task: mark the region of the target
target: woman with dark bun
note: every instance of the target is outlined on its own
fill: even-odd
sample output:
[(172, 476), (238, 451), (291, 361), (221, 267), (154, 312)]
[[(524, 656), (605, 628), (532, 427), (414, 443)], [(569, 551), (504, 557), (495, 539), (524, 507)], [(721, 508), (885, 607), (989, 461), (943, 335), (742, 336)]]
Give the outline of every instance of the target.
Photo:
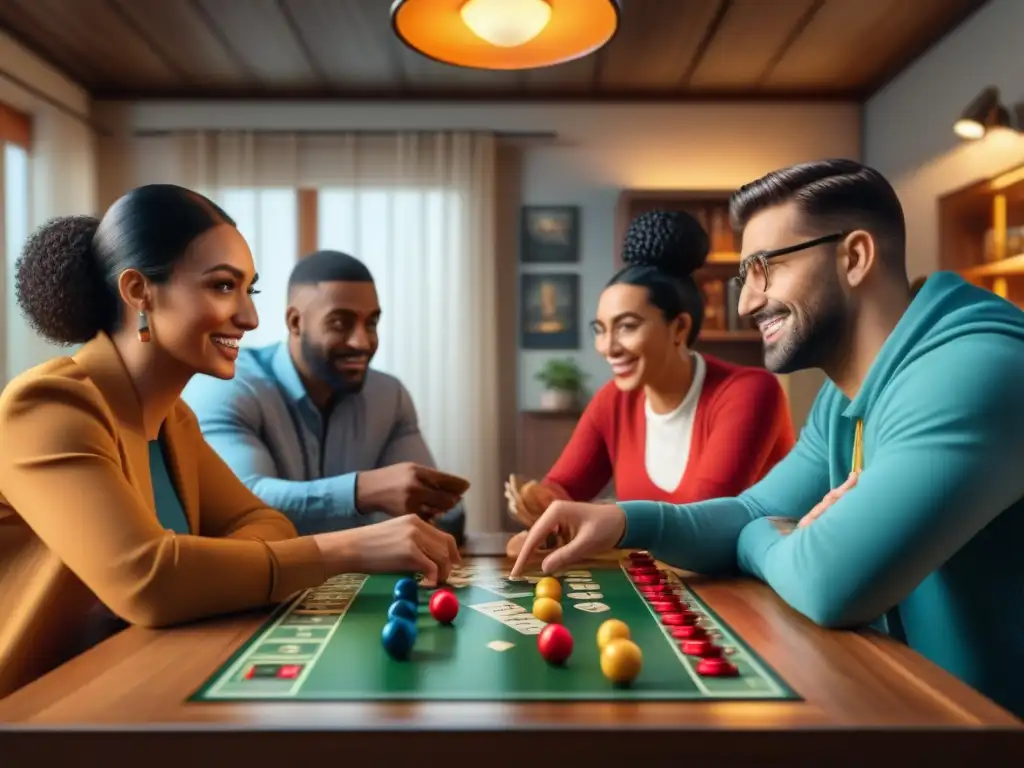
[(267, 507), (247, 489), (203, 439), (195, 417), (178, 396), (194, 374), (231, 378), (242, 334), (258, 326), (252, 299), (256, 278), (251, 252), (230, 218), (207, 198), (174, 185), (136, 188), (116, 202), (101, 219), (71, 216), (50, 222), (31, 237), (17, 266), (16, 287), (19, 304), (35, 329), (54, 343), (83, 345), (74, 354), (53, 359), (13, 379), (0, 401), (0, 699), (128, 622), (153, 628), (275, 603), (341, 572), (421, 571), (429, 578), (445, 578), (458, 555), (453, 539), (412, 514), (358, 529), (299, 538), (289, 518)]
[[(775, 376), (762, 368), (741, 367), (692, 350), (703, 320), (703, 297), (691, 274), (704, 264), (709, 251), (708, 236), (698, 222), (687, 213), (658, 211), (643, 214), (632, 222), (624, 241), (623, 255), (626, 266), (609, 281), (599, 300), (596, 318), (592, 324), (597, 350), (610, 364), (613, 379), (598, 391), (588, 405), (558, 461), (543, 480), (521, 483), (514, 477), (505, 488), (512, 515), (529, 527), (555, 499), (590, 501), (612, 480), (618, 500), (649, 500), (680, 504), (738, 494), (764, 476), (794, 445), (795, 435), (784, 392)], [(515, 556), (525, 539), (525, 531), (509, 542), (508, 553)]]

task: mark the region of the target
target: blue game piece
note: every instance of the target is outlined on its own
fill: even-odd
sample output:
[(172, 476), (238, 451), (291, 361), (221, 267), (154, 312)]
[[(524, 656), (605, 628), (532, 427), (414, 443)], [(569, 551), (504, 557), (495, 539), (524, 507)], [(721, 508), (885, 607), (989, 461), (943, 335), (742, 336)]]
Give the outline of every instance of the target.
[(402, 618), (415, 623), (418, 617), (418, 613), (416, 605), (406, 600), (396, 600), (390, 607), (387, 614), (389, 619)]
[(414, 579), (406, 577), (399, 580), (394, 587), (393, 598), (396, 600), (406, 600), (415, 605), (418, 605), (418, 584)]
[(406, 659), (409, 655), (415, 642), (416, 634), (415, 625), (405, 619), (393, 618), (384, 627), (382, 633), (382, 643), (387, 653), (394, 658), (401, 660)]

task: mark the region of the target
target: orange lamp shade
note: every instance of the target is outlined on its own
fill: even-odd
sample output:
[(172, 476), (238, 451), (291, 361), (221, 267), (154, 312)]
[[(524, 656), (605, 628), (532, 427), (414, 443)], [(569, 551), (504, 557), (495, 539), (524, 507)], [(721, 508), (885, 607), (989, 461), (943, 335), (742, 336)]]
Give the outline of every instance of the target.
[(612, 39), (619, 25), (620, 0), (394, 0), (391, 10), (392, 25), (396, 35), (405, 45), (427, 57), (451, 65), (488, 70), (517, 70), (547, 67), (581, 58), (598, 50)]

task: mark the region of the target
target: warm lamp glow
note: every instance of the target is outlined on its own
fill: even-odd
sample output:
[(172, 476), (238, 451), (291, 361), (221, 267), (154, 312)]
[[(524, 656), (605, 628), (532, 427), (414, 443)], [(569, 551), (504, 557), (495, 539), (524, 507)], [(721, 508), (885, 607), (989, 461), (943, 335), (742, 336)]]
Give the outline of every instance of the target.
[(392, 26), (396, 35), (405, 45), (424, 56), (449, 65), (489, 70), (524, 70), (553, 66), (582, 58), (599, 50), (614, 37), (620, 22), (620, 0), (472, 0), (393, 0), (391, 11)]
[(954, 132), (962, 138), (972, 140), (980, 139), (985, 136), (986, 131), (985, 127), (980, 123), (974, 120), (966, 119), (959, 119), (954, 125)]
[(522, 45), (539, 35), (550, 21), (552, 9), (546, 0), (468, 0), (462, 7), (460, 13), (463, 21), (476, 35), (494, 45), (505, 47), (514, 47)]

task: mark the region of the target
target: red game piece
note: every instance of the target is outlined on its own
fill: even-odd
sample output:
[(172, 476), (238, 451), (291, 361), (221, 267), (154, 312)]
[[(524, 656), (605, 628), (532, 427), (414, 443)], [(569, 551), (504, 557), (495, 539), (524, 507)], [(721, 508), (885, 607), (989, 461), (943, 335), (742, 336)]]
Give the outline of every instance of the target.
[(574, 643), (571, 633), (564, 625), (551, 623), (545, 626), (538, 636), (538, 649), (542, 657), (551, 664), (562, 664), (568, 659), (572, 652)]
[(661, 583), (657, 584), (647, 584), (639, 586), (640, 592), (646, 596), (670, 593), (672, 589), (666, 584)]
[(702, 627), (695, 625), (684, 625), (672, 627), (671, 632), (672, 636), (677, 639), (692, 640), (702, 639), (707, 637), (707, 631)]
[(459, 609), (459, 603), (455, 593), (448, 589), (438, 589), (431, 597), (429, 603), (429, 610), (432, 616), (439, 622), (443, 624), (449, 624), (454, 620), (458, 613)]
[(650, 560), (652, 559), (649, 553), (645, 551), (635, 551), (629, 553), (628, 556), (629, 559), (634, 561), (639, 560)]
[(686, 655), (697, 656), (706, 658), (721, 655), (721, 648), (714, 645), (709, 639), (685, 640), (681, 645), (681, 649)]
[(680, 613), (681, 611), (680, 607), (677, 602), (669, 600), (658, 601), (652, 602), (652, 606), (657, 613), (667, 614), (668, 613)]
[(739, 675), (737, 667), (722, 657), (707, 657), (701, 659), (696, 668), (698, 673), (703, 676), (713, 676), (730, 677)]
[(653, 575), (641, 575), (633, 577), (634, 584), (643, 585), (652, 585), (660, 583), (661, 580), (659, 576)]
[(697, 620), (697, 615), (690, 611), (676, 611), (678, 612), (669, 613), (662, 615), (662, 622), (667, 626), (694, 625)]
[(626, 570), (631, 576), (646, 575), (659, 575), (660, 573), (659, 569), (654, 566), (640, 566), (636, 567), (631, 567)]

